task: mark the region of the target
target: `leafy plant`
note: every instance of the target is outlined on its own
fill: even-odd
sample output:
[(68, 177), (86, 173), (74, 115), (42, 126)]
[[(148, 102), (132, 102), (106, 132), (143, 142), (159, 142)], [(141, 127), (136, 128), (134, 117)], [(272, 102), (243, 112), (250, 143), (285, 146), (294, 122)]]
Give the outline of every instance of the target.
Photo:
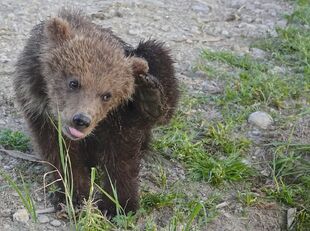
[(5, 130), (0, 131), (0, 145), (7, 149), (11, 149), (18, 150), (24, 152), (28, 150), (29, 148), (30, 140), (26, 135), (19, 131), (13, 131), (9, 129), (5, 129)]

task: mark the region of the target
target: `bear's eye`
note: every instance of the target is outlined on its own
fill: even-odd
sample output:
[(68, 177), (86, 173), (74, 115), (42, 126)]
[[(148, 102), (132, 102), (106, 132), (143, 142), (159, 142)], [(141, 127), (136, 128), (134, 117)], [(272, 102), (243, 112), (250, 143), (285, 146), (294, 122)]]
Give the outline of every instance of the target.
[(102, 95), (101, 94), (101, 99), (106, 102), (109, 101), (112, 96), (111, 93), (107, 92), (109, 93), (106, 93)]
[(71, 80), (69, 83), (69, 88), (73, 90), (78, 89), (80, 86), (79, 82), (76, 80)]

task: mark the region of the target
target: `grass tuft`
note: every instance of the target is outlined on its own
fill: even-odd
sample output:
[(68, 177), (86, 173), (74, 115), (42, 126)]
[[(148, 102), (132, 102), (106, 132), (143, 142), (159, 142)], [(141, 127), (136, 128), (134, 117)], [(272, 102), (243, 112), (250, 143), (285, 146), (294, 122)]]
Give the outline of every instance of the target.
[(15, 191), (18, 195), (23, 205), (26, 209), (34, 222), (37, 222), (37, 216), (35, 204), (30, 192), (30, 189), (28, 184), (26, 184), (21, 174), (20, 175), (22, 183), (21, 186), (16, 183), (9, 175), (1, 171), (0, 174), (0, 176), (4, 178), (11, 188), (15, 190)]
[(0, 146), (1, 144), (4, 148), (9, 149), (20, 150), (18, 151), (24, 152), (28, 150), (29, 149), (30, 141), (30, 140), (26, 135), (19, 131), (13, 131), (9, 129), (5, 129), (5, 130), (0, 131)]

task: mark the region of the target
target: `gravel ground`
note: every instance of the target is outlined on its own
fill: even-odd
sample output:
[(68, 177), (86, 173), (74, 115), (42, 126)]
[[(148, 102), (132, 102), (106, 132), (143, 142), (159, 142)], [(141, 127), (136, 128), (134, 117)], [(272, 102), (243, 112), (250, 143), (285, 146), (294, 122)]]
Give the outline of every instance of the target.
[[(127, 42), (135, 45), (141, 40), (151, 38), (165, 41), (171, 49), (176, 61), (177, 77), (193, 90), (201, 91), (208, 83), (205, 76), (200, 72), (192, 71), (199, 61), (199, 54), (203, 48), (232, 50), (238, 53), (249, 53), (255, 56), (262, 55), (256, 51), (250, 51), (249, 46), (250, 42), (267, 34), (276, 35), (275, 27), (287, 25), (282, 15), (292, 10), (292, 6), (286, 1), (276, 0), (204, 0), (198, 1), (180, 0), (174, 1), (152, 0), (104, 1), (96, 0), (80, 1), (34, 0), (19, 1), (1, 0), (0, 5), (0, 129), (7, 128), (22, 130), (27, 133), (27, 129), (24, 122), (15, 106), (12, 85), (12, 78), (14, 70), (14, 64), (18, 55), (21, 51), (31, 29), (34, 25), (48, 16), (57, 14), (57, 10), (62, 6), (72, 7), (81, 9), (93, 18), (94, 22), (105, 27), (111, 27), (113, 31)], [(281, 211), (277, 208), (261, 211), (253, 209), (249, 211), (249, 217), (245, 219), (235, 213), (228, 212), (234, 209), (232, 205), (229, 210), (223, 209), (221, 215), (210, 225), (209, 230), (277, 230), (281, 221)], [(21, 206), (17, 195), (7, 187), (5, 182), (0, 177), (0, 224), (1, 230), (67, 230), (63, 221), (57, 222), (54, 214), (49, 214), (42, 218), (43, 222), (37, 225), (29, 221), (24, 223), (13, 220), (12, 215)], [(15, 166), (26, 165), (27, 173), (43, 178), (44, 171), (40, 165), (26, 163), (0, 154), (0, 167), (16, 177)], [(41, 191), (37, 191), (35, 199), (40, 208), (44, 208), (44, 198)], [(42, 186), (35, 180), (32, 189), (37, 189)], [(202, 184), (197, 187), (202, 191), (209, 187)], [(170, 175), (182, 175), (177, 168), (172, 168), (178, 173)]]

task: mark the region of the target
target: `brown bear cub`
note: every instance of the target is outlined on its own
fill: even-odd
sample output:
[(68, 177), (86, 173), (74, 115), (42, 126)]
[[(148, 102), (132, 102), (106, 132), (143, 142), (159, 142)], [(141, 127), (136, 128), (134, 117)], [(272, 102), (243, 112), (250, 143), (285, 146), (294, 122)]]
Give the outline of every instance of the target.
[[(31, 35), (16, 65), (16, 75), (14, 83), (17, 99), (32, 132), (35, 145), (42, 158), (61, 170), (57, 130), (54, 126), (61, 120), (63, 137), (69, 150), (73, 174), (74, 192), (75, 203), (79, 204), (83, 198), (88, 198), (90, 183), (90, 167), (98, 167), (109, 176), (117, 191), (120, 204), (128, 211), (135, 211), (138, 207), (138, 174), (143, 151), (147, 149), (150, 139), (151, 129), (156, 125), (167, 123), (175, 111), (178, 97), (178, 86), (174, 74), (173, 62), (168, 50), (164, 48), (163, 44), (153, 40), (142, 42), (135, 49), (124, 42), (110, 31), (92, 23), (88, 18), (77, 12), (62, 10), (57, 17), (42, 22), (33, 28)], [(115, 204), (103, 195), (97, 206), (103, 211), (107, 211), (111, 215), (115, 214)], [(106, 176), (102, 185), (107, 192), (112, 194), (110, 179)], [(60, 194), (56, 204), (64, 200)], [(57, 173), (55, 177), (60, 178)]]

